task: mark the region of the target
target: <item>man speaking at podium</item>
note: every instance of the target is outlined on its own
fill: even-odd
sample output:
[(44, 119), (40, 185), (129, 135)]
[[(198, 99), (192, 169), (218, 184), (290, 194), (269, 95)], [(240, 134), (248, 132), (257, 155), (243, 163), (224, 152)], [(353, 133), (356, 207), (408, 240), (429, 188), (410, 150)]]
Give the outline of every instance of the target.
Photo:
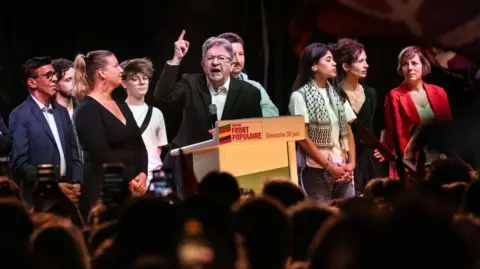
[[(155, 89), (154, 94), (155, 99), (160, 102), (176, 103), (183, 106), (183, 113), (182, 122), (178, 133), (172, 142), (172, 149), (208, 140), (212, 138), (214, 126), (217, 120), (227, 120), (262, 117), (262, 111), (260, 105), (261, 96), (259, 91), (249, 83), (239, 80), (230, 76), (233, 64), (233, 47), (227, 39), (212, 37), (205, 41), (202, 47), (202, 59), (201, 64), (204, 74), (183, 74), (180, 80), (176, 82), (179, 66), (189, 48), (189, 42), (184, 39), (185, 31), (183, 31), (174, 45), (174, 54), (172, 59), (166, 63)], [(163, 167), (172, 169), (179, 192), (181, 191), (181, 169), (179, 160), (168, 153)]]

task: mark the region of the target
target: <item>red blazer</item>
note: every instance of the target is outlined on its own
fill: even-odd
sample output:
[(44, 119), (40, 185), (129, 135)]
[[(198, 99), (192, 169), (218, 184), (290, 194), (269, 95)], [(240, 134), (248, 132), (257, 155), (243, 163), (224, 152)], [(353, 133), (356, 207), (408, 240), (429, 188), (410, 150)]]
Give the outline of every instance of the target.
[[(389, 148), (395, 151), (395, 146), (393, 132), (395, 131), (398, 139), (401, 152), (396, 154), (403, 158), (404, 151), (411, 137), (410, 130), (412, 126), (420, 124), (420, 118), (418, 112), (405, 82), (403, 82), (400, 86), (390, 91), (388, 98), (386, 98), (385, 103), (386, 142)], [(436, 120), (451, 120), (452, 117), (448, 99), (446, 94), (443, 88), (431, 84), (423, 83), (423, 86), (425, 90)]]

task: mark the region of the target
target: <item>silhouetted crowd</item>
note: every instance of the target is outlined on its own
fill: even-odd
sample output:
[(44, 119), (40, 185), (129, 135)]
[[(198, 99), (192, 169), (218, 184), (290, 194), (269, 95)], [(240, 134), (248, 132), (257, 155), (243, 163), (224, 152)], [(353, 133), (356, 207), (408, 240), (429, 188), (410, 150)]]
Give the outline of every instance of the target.
[(260, 194), (240, 188), (235, 178), (226, 173), (211, 172), (190, 192), (182, 199), (175, 200), (148, 192), (141, 196), (130, 196), (121, 207), (107, 207), (101, 202), (93, 208), (85, 226), (79, 225), (70, 218), (51, 213), (28, 211), (15, 184), (6, 178), (2, 179), (0, 186), (0, 251), (2, 268), (216, 268), (220, 269), (313, 268), (480, 268), (480, 183), (469, 169), (456, 160), (446, 159), (433, 162), (426, 180), (406, 183), (390, 179), (375, 179), (369, 182), (363, 196), (321, 204), (307, 198), (300, 188), (287, 179), (275, 178), (265, 180)]

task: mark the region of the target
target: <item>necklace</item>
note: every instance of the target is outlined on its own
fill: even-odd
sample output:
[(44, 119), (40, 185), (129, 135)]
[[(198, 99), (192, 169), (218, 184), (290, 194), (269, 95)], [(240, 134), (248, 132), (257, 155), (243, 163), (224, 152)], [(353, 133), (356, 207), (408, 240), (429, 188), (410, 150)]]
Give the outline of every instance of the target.
[(355, 104), (363, 101), (362, 90), (361, 86), (359, 84), (354, 90), (350, 91), (347, 90), (345, 91), (349, 97), (350, 101)]

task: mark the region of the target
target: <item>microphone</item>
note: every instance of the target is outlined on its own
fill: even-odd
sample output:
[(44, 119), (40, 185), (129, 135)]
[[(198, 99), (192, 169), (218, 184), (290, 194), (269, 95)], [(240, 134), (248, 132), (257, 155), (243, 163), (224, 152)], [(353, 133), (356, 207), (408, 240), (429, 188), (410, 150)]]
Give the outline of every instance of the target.
[(210, 116), (212, 123), (212, 129), (216, 128), (215, 127), (215, 124), (217, 120), (218, 122), (217, 111), (217, 106), (214, 104), (210, 104), (209, 106), (209, 110)]

